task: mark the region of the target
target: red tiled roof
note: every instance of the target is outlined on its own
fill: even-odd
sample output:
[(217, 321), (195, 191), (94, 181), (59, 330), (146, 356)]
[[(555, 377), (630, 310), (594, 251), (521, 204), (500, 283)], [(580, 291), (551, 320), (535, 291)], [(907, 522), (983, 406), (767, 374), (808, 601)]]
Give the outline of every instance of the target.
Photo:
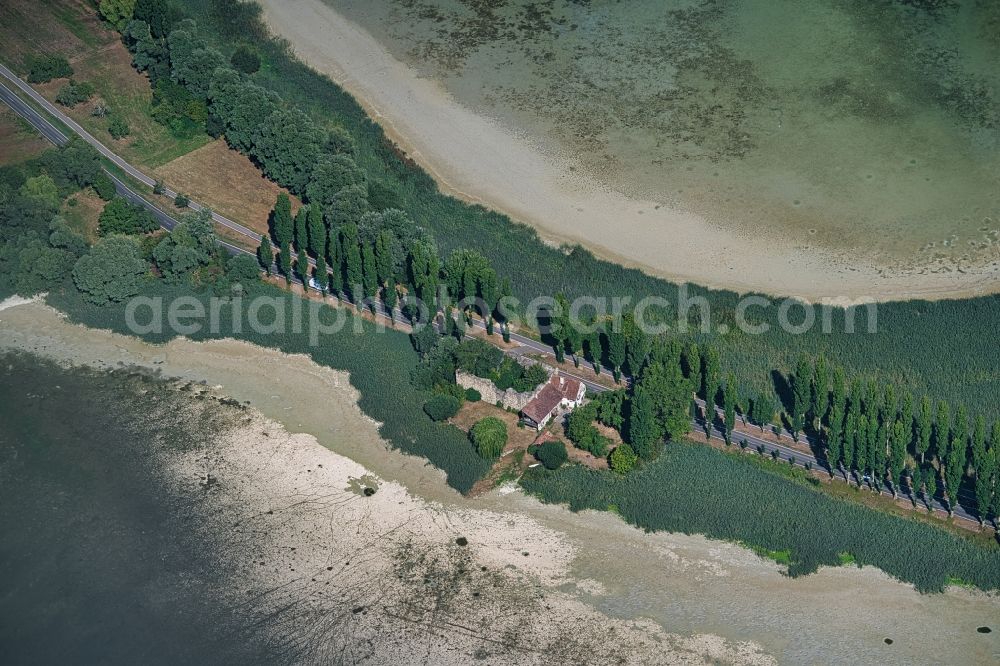
[(579, 380), (558, 376), (552, 376), (549, 381), (539, 392), (522, 410), (522, 414), (538, 424), (556, 409), (563, 399), (573, 401), (577, 400), (581, 385)]
[(560, 403), (563, 398), (562, 392), (549, 383), (545, 385), (533, 399), (522, 409), (522, 413), (527, 417), (536, 423), (541, 423)]

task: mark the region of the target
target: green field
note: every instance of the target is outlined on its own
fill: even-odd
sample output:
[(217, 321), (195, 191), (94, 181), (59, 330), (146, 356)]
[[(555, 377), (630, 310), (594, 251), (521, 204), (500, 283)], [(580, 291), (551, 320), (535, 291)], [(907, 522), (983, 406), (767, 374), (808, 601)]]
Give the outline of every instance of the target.
[[(338, 312), (348, 318), (348, 322), (339, 333), (323, 337), (320, 346), (310, 346), (308, 332), (280, 334), (254, 334), (244, 324), (242, 332), (234, 333), (228, 309), (224, 309), (218, 334), (211, 334), (206, 331), (186, 336), (195, 340), (214, 338), (234, 338), (290, 353), (305, 354), (321, 365), (349, 372), (351, 384), (360, 392), (359, 406), (367, 415), (381, 423), (380, 433), (396, 447), (408, 453), (422, 457), (446, 473), (448, 484), (464, 494), (489, 468), (491, 463), (478, 456), (464, 432), (453, 426), (431, 422), (421, 408), (431, 394), (414, 388), (410, 380), (410, 370), (416, 365), (417, 356), (406, 333), (393, 330), (374, 331), (375, 325), (344, 310), (337, 311), (322, 305), (320, 322), (331, 324)], [(49, 294), (49, 302), (79, 323), (128, 335), (132, 334), (125, 325), (124, 304), (106, 307), (92, 306), (85, 302), (75, 288), (68, 287)], [(254, 294), (273, 296), (284, 304), (284, 330), (294, 331), (292, 320), (296, 307), (311, 303), (277, 288), (262, 284), (255, 288)], [(194, 293), (189, 286), (172, 287), (158, 280), (148, 282), (142, 295), (163, 298), (166, 303), (170, 298)], [(152, 335), (139, 336), (153, 343), (164, 342), (176, 335)], [(213, 293), (209, 290), (194, 294), (206, 304)], [(261, 319), (266, 320), (274, 313), (264, 309)], [(358, 335), (353, 332), (356, 323), (365, 333)], [(244, 300), (244, 321), (248, 304)]]
[(551, 473), (534, 467), (521, 479), (522, 487), (547, 502), (566, 504), (573, 510), (613, 510), (629, 522), (644, 529), (699, 534), (749, 545), (760, 554), (786, 565), (791, 576), (813, 573), (819, 566), (837, 566), (847, 563), (875, 566), (923, 591), (940, 590), (953, 579), (960, 579), (983, 589), (1000, 589), (1000, 547), (981, 545), (916, 520), (897, 517), (828, 496), (807, 482), (796, 482), (760, 467), (751, 457), (731, 456), (701, 444), (671, 443), (658, 460), (626, 476), (569, 465)]

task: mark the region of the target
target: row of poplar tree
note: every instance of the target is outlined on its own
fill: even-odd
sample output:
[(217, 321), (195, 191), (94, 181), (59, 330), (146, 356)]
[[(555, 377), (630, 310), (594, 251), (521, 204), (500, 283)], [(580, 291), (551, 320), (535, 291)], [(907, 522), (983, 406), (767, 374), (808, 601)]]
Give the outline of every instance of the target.
[[(963, 478), (972, 478), (980, 520), (1000, 514), (1000, 494), (997, 490), (1000, 449), (1000, 421), (988, 428), (982, 416), (971, 419), (962, 405), (952, 414), (948, 402), (933, 403), (926, 396), (917, 404), (909, 392), (898, 394), (894, 385), (858, 378), (848, 380), (842, 367), (832, 367), (822, 355), (814, 362), (802, 355), (789, 379), (789, 396), (783, 413), (794, 437), (802, 431), (821, 444), (829, 469), (879, 488), (887, 483), (895, 494), (904, 489), (928, 502), (942, 489), (950, 511), (957, 505)], [(303, 205), (293, 217), (290, 198), (281, 193), (271, 214), (271, 234), (262, 238), (258, 256), (268, 271), (274, 262), (289, 280), (294, 273), (306, 284), (312, 279), (323, 289), (357, 303), (381, 301), (390, 312), (400, 304), (405, 315), (414, 316), (399, 295), (412, 294), (433, 308), (442, 294), (456, 300), (477, 299), (483, 304), (489, 334), (497, 318), (505, 340), (510, 335), (498, 302), (511, 291), (483, 256), (471, 250), (457, 250), (442, 260), (432, 239), (401, 211), (366, 212), (359, 220), (333, 225), (318, 205)], [(627, 389), (623, 435), (641, 459), (655, 458), (664, 442), (687, 434), (693, 413), (692, 394), (700, 394), (713, 409), (720, 409), (719, 427), (729, 442), (739, 413), (751, 422), (765, 428), (779, 411), (771, 393), (759, 393), (750, 399), (740, 399), (734, 373), (723, 374), (718, 351), (710, 344), (687, 343), (643, 333), (629, 312), (616, 327), (596, 319), (579, 326), (570, 321), (568, 299), (558, 293), (554, 320), (548, 323), (548, 334), (559, 362), (569, 353), (578, 366), (582, 357), (590, 361), (597, 373), (605, 363), (619, 382), (626, 370), (633, 380)], [(465, 319), (447, 314), (444, 333), (464, 334)]]

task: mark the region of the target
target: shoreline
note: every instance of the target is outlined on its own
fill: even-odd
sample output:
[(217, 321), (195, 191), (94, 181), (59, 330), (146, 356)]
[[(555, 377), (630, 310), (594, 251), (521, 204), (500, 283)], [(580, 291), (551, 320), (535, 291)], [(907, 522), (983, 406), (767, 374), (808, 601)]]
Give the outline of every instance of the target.
[(817, 301), (829, 299), (876, 301), (972, 297), (1000, 292), (1000, 261), (979, 267), (932, 265), (911, 269), (885, 268), (871, 259), (847, 258), (817, 247), (806, 247), (777, 238), (742, 235), (657, 202), (630, 199), (568, 169), (566, 160), (548, 153), (522, 135), (460, 105), (440, 84), (418, 76), (410, 67), (392, 57), (373, 37), (319, 0), (263, 0), (264, 18), (273, 33), (288, 40), (302, 62), (327, 75), (351, 94), (394, 142), (433, 177), (446, 194), (505, 213), (515, 221), (529, 223), (547, 243), (578, 242), (599, 257), (667, 279), (740, 292), (760, 292)]
[[(252, 493), (228, 501), (220, 528), (233, 529), (230, 512), (244, 506), (256, 519), (265, 521), (243, 545), (257, 552), (273, 541), (279, 563), (266, 571), (308, 571), (331, 551), (330, 535), (350, 533), (347, 527), (330, 532), (335, 517), (330, 497), (354, 497), (341, 491), (345, 474), (354, 479), (373, 477), (379, 492), (366, 500), (392, 500), (363, 514), (372, 544), (396, 525), (424, 525), (435, 536), (435, 554), (461, 530), (485, 566), (529, 577), (554, 608), (580, 609), (647, 627), (645, 635), (668, 631), (673, 646), (712, 644), (717, 659), (766, 663), (768, 653), (790, 661), (820, 661), (843, 650), (842, 637), (848, 635), (885, 663), (913, 663), (913, 659), (966, 655), (970, 663), (983, 658), (991, 642), (970, 639), (976, 626), (996, 615), (1000, 597), (954, 587), (940, 595), (923, 595), (874, 568), (825, 568), (805, 578), (788, 579), (779, 566), (738, 545), (679, 534), (642, 532), (610, 513), (573, 513), (561, 506), (547, 505), (509, 486), (475, 499), (463, 498), (446, 486), (442, 473), (419, 459), (388, 448), (377, 432), (378, 424), (361, 412), (347, 374), (319, 366), (307, 359), (228, 339), (201, 343), (179, 338), (162, 346), (75, 324), (38, 301), (22, 304), (0, 303), (0, 348), (16, 349), (68, 364), (108, 369), (142, 368), (155, 374), (206, 386), (195, 391), (222, 394), (244, 403), (272, 423), (264, 440), (226, 437), (225, 454), (213, 455), (213, 473), (224, 487), (254, 488)], [(205, 451), (179, 461), (180, 478), (198, 489)], [(293, 519), (276, 510), (273, 523), (261, 501), (278, 503), (297, 506)], [(400, 505), (413, 514), (392, 523)], [(761, 630), (761, 614), (770, 616), (773, 629)], [(256, 563), (244, 563), (238, 569), (254, 572)], [(914, 633), (917, 626), (934, 627), (932, 632)], [(892, 647), (882, 644), (883, 636), (895, 639)], [(809, 641), (791, 639), (808, 635)]]

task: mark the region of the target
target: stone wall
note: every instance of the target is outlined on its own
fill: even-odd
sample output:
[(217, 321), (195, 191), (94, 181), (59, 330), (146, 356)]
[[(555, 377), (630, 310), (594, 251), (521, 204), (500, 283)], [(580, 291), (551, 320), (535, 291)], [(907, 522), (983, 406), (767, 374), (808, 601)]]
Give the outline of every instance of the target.
[(535, 396), (537, 389), (528, 392), (518, 393), (511, 388), (500, 392), (491, 380), (478, 377), (472, 374), (459, 370), (455, 372), (457, 384), (465, 388), (472, 388), (480, 393), (483, 401), (492, 404), (500, 402), (503, 407), (519, 411)]

